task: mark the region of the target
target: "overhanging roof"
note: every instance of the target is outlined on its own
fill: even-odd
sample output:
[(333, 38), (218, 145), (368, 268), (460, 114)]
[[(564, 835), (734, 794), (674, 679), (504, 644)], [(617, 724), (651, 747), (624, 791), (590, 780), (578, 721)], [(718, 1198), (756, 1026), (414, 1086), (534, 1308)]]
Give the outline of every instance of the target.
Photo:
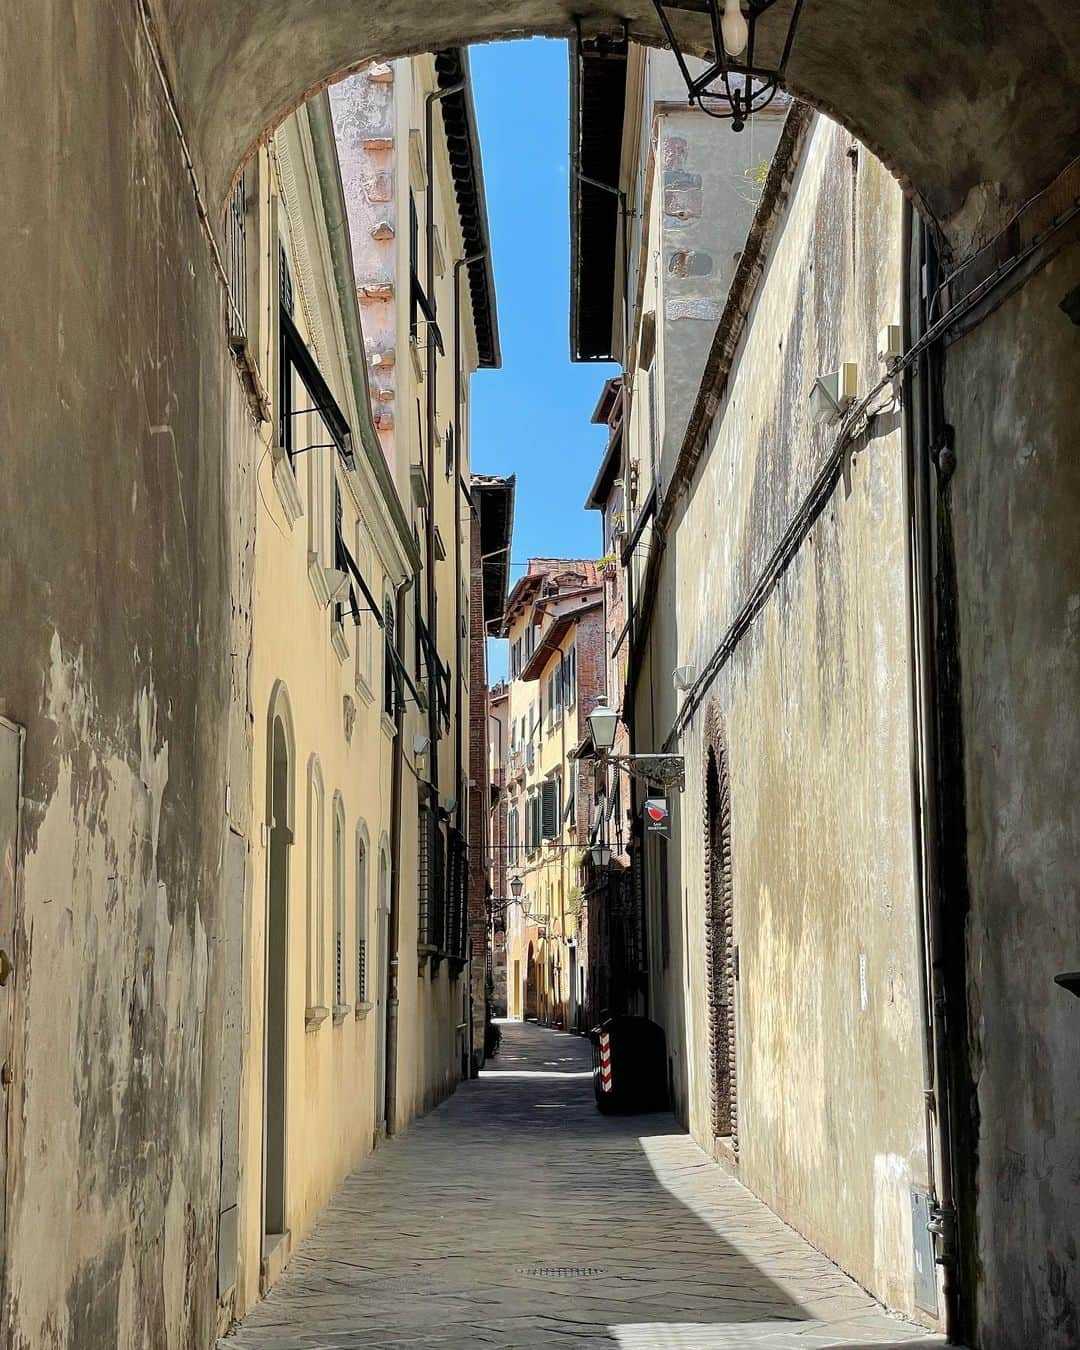
[[(623, 426), (621, 412), (618, 419), (611, 428), (610, 435), (595, 478), (585, 503), (585, 510), (603, 510), (621, 462), (621, 447)], [(620, 378), (616, 377), (606, 382), (591, 419), (593, 423), (606, 423), (621, 396), (622, 386)]]
[(467, 51), (463, 48), (448, 48), (435, 53), (435, 67), (440, 89), (464, 83), (463, 90), (440, 99), (446, 139), (466, 256), (474, 259), (466, 268), (477, 342), (479, 366), (493, 369), (502, 365), (496, 309), (496, 298), (479, 137), (477, 129)]
[(506, 604), (513, 522), (516, 476), (502, 477), (473, 475), (470, 484), (473, 503), (478, 517), (483, 591), (484, 623), (488, 630), (498, 630)]
[(602, 598), (597, 598), (581, 605), (574, 610), (561, 616), (552, 623), (521, 672), (520, 678), (525, 681), (533, 681), (539, 679), (547, 665), (549, 659), (558, 649), (566, 635), (582, 616), (602, 606), (603, 602)]
[(619, 185), (627, 67), (627, 43), (604, 38), (570, 44), (570, 352), (573, 361), (597, 361), (614, 359), (613, 324), (616, 293), (615, 279), (620, 199), (615, 190)]

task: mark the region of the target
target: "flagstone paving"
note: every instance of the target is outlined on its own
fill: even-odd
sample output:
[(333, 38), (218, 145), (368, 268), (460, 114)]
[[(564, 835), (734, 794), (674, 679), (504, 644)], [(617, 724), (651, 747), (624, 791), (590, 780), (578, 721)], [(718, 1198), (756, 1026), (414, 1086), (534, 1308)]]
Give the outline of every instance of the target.
[(502, 1051), (479, 1079), (462, 1085), (448, 1102), (381, 1147), (345, 1182), (272, 1291), (220, 1345), (220, 1350), (356, 1350), (374, 1347), (627, 1347), (634, 1350), (826, 1350), (830, 1347), (926, 1350), (944, 1341), (892, 1316), (711, 1161), (667, 1115), (611, 1119), (595, 1112), (589, 1075), (592, 1050), (581, 1038), (528, 1025), (504, 1024)]

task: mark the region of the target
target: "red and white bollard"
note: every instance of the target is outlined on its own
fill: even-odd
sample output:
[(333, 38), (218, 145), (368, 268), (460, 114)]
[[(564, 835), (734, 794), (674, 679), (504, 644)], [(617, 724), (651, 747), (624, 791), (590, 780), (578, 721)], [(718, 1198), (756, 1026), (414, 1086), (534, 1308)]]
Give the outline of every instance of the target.
[(612, 1084), (611, 1050), (609, 1032), (601, 1031), (599, 1039), (600, 1059), (600, 1074), (602, 1091), (611, 1092)]

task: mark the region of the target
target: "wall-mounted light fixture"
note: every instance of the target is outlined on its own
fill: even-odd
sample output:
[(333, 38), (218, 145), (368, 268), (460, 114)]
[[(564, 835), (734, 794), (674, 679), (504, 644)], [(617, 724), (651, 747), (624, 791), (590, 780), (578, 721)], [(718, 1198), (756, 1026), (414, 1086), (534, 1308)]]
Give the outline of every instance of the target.
[(612, 851), (610, 846), (604, 843), (598, 843), (591, 846), (590, 850), (590, 858), (594, 867), (601, 868), (605, 868), (610, 864)]
[(601, 765), (611, 764), (623, 768), (633, 777), (647, 783), (677, 787), (680, 792), (684, 790), (684, 756), (671, 754), (645, 754), (615, 755), (611, 753), (618, 725), (619, 717), (617, 710), (600, 702), (587, 716), (592, 742)]
[(856, 363), (846, 362), (838, 370), (816, 377), (809, 396), (810, 413), (814, 423), (831, 424), (839, 420), (856, 397), (858, 390), (858, 367)]
[(673, 673), (673, 684), (676, 689), (684, 692), (690, 689), (694, 682), (695, 676), (695, 667), (692, 663), (677, 667)]
[[(690, 102), (712, 117), (730, 119), (733, 131), (741, 131), (748, 117), (768, 106), (783, 87), (803, 0), (725, 0), (652, 0), (686, 85)], [(706, 57), (710, 64), (698, 77), (691, 74), (669, 10), (684, 16), (688, 11), (707, 14), (711, 32), (711, 50)], [(788, 22), (781, 42), (779, 16), (770, 48), (780, 53), (774, 65), (762, 63), (757, 24), (775, 6), (788, 9)]]

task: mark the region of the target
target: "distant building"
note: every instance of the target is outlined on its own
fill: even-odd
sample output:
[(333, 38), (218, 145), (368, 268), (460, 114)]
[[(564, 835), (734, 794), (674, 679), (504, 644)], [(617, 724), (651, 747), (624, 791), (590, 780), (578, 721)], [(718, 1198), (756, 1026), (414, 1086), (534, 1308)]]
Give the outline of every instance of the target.
[[(498, 853), (500, 838), (496, 814), (501, 804), (491, 790), (490, 771), (492, 747), (490, 699), (487, 683), (487, 640), (499, 632), (506, 603), (514, 509), (515, 479), (473, 474), (471, 481), (472, 532), (471, 539), (469, 626), (470, 673), (469, 682), (469, 884), (468, 899), (471, 984), (470, 1005), (473, 1072), (482, 1065), (485, 1055), (485, 1028), (489, 1016), (505, 1014), (505, 953), (496, 953), (492, 903), (492, 857)], [(494, 746), (502, 748), (497, 727)]]
[[(506, 806), (506, 861), (507, 995), (509, 1016), (534, 1018), (546, 1024), (583, 1029), (590, 1009), (586, 954), (585, 852), (593, 819), (592, 775), (580, 783), (575, 752), (586, 732), (586, 717), (604, 693), (603, 589), (595, 561), (534, 558), (508, 598), (502, 631), (509, 644), (504, 783)], [(512, 891), (515, 878), (523, 885), (519, 903), (513, 903)]]

